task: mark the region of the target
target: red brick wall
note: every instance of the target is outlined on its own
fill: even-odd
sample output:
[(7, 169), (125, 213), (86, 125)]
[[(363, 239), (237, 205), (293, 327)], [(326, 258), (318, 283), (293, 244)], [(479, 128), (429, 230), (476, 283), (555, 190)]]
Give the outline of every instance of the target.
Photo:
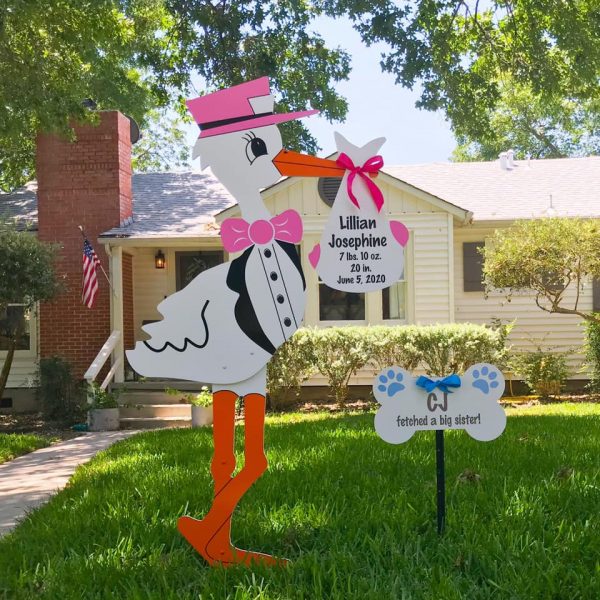
[(124, 334), (124, 345), (125, 349), (131, 349), (135, 346), (134, 335), (134, 313), (133, 290), (133, 270), (132, 257), (130, 254), (122, 253), (123, 293), (123, 312)]
[(38, 136), (36, 161), (39, 229), (38, 235), (41, 240), (59, 243), (62, 248), (60, 254), (59, 272), (65, 277), (66, 291), (50, 303), (40, 305), (40, 357), (58, 355), (71, 362), (76, 377), (81, 378), (110, 333), (110, 288), (103, 274), (99, 271), (99, 293), (93, 308), (89, 309), (81, 303), (82, 258), (82, 238), (77, 226), (82, 225), (104, 268), (108, 274), (108, 257), (97, 240), (99, 234), (118, 225), (125, 218), (131, 215), (132, 208), (131, 187), (131, 148), (129, 119), (117, 112), (100, 112), (100, 124), (96, 126), (75, 126), (76, 141), (72, 143), (54, 135), (42, 134)]

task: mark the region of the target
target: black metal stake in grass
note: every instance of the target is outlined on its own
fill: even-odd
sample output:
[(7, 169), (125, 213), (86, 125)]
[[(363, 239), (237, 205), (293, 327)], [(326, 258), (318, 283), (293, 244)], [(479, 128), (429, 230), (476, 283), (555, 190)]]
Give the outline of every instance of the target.
[(437, 526), (438, 534), (442, 535), (445, 525), (445, 468), (444, 445), (444, 430), (436, 430), (436, 460), (437, 482)]

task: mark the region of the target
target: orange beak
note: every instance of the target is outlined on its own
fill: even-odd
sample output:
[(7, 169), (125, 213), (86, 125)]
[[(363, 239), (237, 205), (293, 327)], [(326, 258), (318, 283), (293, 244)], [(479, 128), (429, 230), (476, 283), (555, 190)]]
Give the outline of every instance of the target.
[(338, 166), (336, 162), (332, 160), (319, 158), (283, 149), (282, 149), (272, 161), (282, 175), (291, 176), (333, 177), (343, 177), (345, 170), (343, 167)]

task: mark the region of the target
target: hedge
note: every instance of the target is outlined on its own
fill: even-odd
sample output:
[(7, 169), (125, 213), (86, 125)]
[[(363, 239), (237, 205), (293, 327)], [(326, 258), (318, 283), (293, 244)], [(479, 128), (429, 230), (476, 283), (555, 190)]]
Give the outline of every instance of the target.
[(445, 324), (428, 326), (362, 327), (355, 326), (322, 328), (303, 328), (297, 331), (276, 353), (268, 366), (268, 388), (271, 408), (280, 409), (298, 400), (301, 384), (315, 373), (322, 373), (327, 379), (331, 395), (338, 404), (344, 404), (348, 395), (348, 382), (351, 376), (364, 367), (369, 366), (373, 368), (374, 373), (387, 366), (397, 365), (412, 371), (418, 368), (433, 376), (443, 376), (453, 373), (463, 373), (470, 365), (480, 362), (491, 362), (502, 365), (506, 355), (506, 337), (510, 327), (505, 326), (494, 329), (483, 325), (465, 324)]

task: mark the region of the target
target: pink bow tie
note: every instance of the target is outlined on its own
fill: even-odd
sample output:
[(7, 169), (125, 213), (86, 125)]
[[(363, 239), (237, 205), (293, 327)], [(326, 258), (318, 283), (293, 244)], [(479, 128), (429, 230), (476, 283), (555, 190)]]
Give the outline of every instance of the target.
[(383, 166), (383, 159), (379, 154), (370, 158), (360, 167), (355, 166), (349, 156), (342, 152), (336, 162), (340, 166), (350, 171), (347, 181), (347, 189), (350, 199), (355, 206), (360, 208), (358, 201), (353, 192), (353, 186), (354, 180), (357, 174), (361, 177), (367, 186), (378, 211), (380, 211), (384, 203), (383, 194), (376, 184), (372, 181), (368, 174), (377, 174)]
[(221, 226), (221, 238), (225, 249), (229, 252), (239, 252), (254, 244), (267, 244), (274, 239), (295, 244), (300, 242), (302, 238), (303, 228), (301, 217), (297, 211), (289, 209), (267, 221), (262, 219), (249, 223), (241, 218), (231, 218), (224, 220)]

